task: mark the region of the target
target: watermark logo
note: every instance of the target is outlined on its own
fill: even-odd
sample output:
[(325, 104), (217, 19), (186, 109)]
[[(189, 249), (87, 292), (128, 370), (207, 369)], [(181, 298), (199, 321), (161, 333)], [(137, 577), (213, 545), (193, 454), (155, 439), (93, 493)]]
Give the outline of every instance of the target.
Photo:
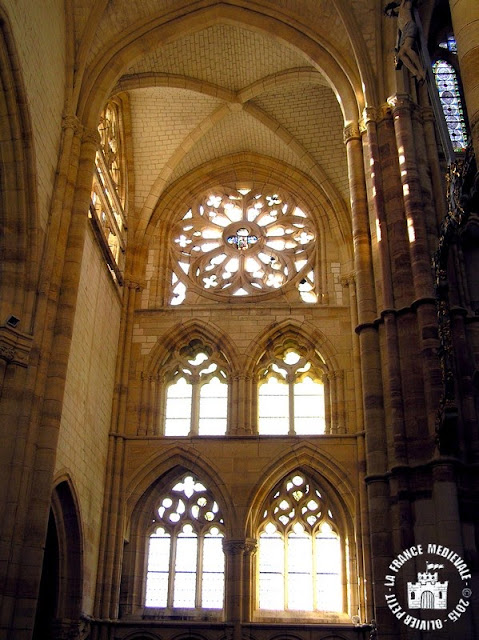
[(471, 576), (468, 566), (458, 554), (446, 547), (434, 544), (412, 546), (396, 556), (389, 566), (389, 571), (385, 578), (385, 601), (395, 617), (408, 627), (422, 631), (435, 631), (443, 628), (446, 624), (456, 622), (468, 609), (472, 592), (469, 586)]

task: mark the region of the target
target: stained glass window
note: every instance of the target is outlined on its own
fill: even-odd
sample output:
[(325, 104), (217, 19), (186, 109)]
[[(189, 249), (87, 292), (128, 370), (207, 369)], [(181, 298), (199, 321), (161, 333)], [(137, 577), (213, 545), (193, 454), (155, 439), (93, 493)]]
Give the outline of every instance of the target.
[(101, 114), (98, 129), (100, 140), (96, 154), (91, 197), (89, 216), (98, 239), (102, 246), (106, 261), (115, 280), (122, 285), (126, 244), (126, 171), (124, 158), (121, 111), (120, 105), (114, 101), (110, 101), (105, 107)]
[(278, 347), (266, 353), (263, 357), (260, 365), (258, 387), (258, 430), (261, 435), (311, 435), (325, 433), (325, 415), (324, 386), (322, 380), (323, 373), (318, 365), (318, 356), (303, 349), (296, 349), (290, 345)]
[(221, 353), (215, 352), (212, 347), (197, 340), (192, 340), (189, 344), (182, 347), (173, 353), (166, 368), (165, 377), (168, 381), (165, 393), (165, 412), (164, 435), (169, 436), (212, 435), (225, 435), (227, 427), (228, 399), (228, 386), (225, 360)]
[(172, 305), (183, 304), (190, 289), (220, 300), (234, 296), (252, 299), (284, 288), (295, 290), (297, 299), (311, 304), (318, 301), (314, 259), (317, 234), (312, 220), (305, 207), (289, 194), (276, 187), (263, 185), (261, 189), (228, 189), (218, 187), (200, 198), (175, 224), (172, 231), (172, 267), (170, 301)]
[(146, 584), (145, 607), (192, 609), (196, 608), (222, 609), (224, 596), (224, 570), (225, 564), (222, 543), (224, 532), (224, 523), (220, 508), (209, 490), (193, 474), (186, 474), (181, 479), (176, 481), (164, 493), (156, 506), (153, 521), (153, 531), (149, 538), (148, 558)]
[(450, 63), (444, 60), (438, 60), (433, 65), (433, 71), (445, 119), (453, 147), (455, 151), (463, 151), (467, 145), (467, 133), (463, 109), (459, 91), (456, 71)]
[(307, 611), (342, 611), (343, 604), (342, 587), (342, 548), (333, 513), (324, 495), (312, 478), (301, 472), (293, 472), (275, 487), (265, 504), (259, 538), (259, 583), (258, 604), (260, 609)]

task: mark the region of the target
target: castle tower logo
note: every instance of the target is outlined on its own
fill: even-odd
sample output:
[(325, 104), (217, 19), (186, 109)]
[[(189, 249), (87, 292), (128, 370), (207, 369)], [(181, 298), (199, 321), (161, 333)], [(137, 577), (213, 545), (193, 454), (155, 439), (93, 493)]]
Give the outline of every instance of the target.
[(456, 622), (470, 609), (472, 591), (470, 587), (471, 575), (469, 568), (460, 555), (445, 546), (434, 544), (422, 545), (418, 544), (403, 551), (395, 557), (389, 565), (387, 574), (384, 582), (386, 603), (392, 614), (407, 627), (420, 631), (435, 631), (443, 629), (445, 625)]
[(416, 583), (407, 582), (408, 594), (408, 605), (409, 609), (435, 609), (440, 610), (447, 609), (447, 597), (448, 581), (443, 582), (439, 582), (437, 570), (445, 567), (441, 564), (426, 563), (426, 570), (424, 573), (418, 572)]

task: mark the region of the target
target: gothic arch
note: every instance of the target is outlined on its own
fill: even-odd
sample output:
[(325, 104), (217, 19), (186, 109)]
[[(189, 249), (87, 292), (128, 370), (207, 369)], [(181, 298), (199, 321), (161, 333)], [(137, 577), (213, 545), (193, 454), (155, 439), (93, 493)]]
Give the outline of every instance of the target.
[(231, 498), (226, 493), (224, 484), (218, 482), (219, 474), (211, 461), (198, 458), (194, 460), (178, 446), (165, 451), (160, 457), (156, 456), (146, 464), (142, 471), (136, 474), (134, 490), (132, 481), (126, 491), (127, 512), (126, 517), (128, 523), (124, 553), (121, 594), (121, 608), (126, 613), (140, 610), (143, 606), (144, 578), (147, 560), (147, 531), (151, 524), (151, 515), (160, 492), (172, 481), (181, 474), (194, 473), (213, 495), (218, 504), (223, 515), (226, 535), (231, 528), (232, 504)]
[[(166, 44), (177, 39), (183, 35), (204, 29), (208, 26), (222, 22), (233, 23), (268, 34), (299, 50), (320, 69), (337, 95), (341, 97), (340, 103), (345, 122), (357, 121), (360, 109), (364, 106), (360, 80), (354, 74), (351, 69), (344, 70), (337, 60), (341, 56), (329, 54), (329, 50), (296, 29), (278, 16), (262, 15), (245, 7), (236, 7), (225, 3), (215, 4), (199, 9), (165, 23), (161, 23), (161, 19), (143, 21), (132, 26), (128, 35), (110, 42), (98, 54), (85, 74), (78, 98), (78, 114), (86, 126), (94, 127), (103, 103), (123, 71), (147, 51), (157, 47), (159, 42)], [(344, 23), (344, 10), (342, 17)]]
[(285, 455), (278, 456), (263, 473), (254, 487), (248, 500), (250, 507), (245, 524), (245, 537), (255, 537), (255, 529), (259, 519), (262, 506), (269, 492), (283, 477), (297, 469), (306, 469), (325, 486), (329, 497), (338, 506), (345, 526), (351, 535), (354, 530), (354, 517), (356, 506), (356, 496), (347, 475), (333, 459), (307, 443), (301, 443)]
[(196, 320), (191, 320), (176, 326), (173, 331), (168, 331), (166, 334), (159, 337), (155, 346), (150, 354), (148, 361), (145, 366), (145, 375), (153, 375), (158, 373), (167, 358), (179, 345), (188, 343), (195, 338), (213, 344), (226, 358), (231, 369), (234, 369), (238, 359), (235, 348), (231, 341), (227, 336), (211, 323), (203, 323)]
[[(275, 160), (256, 154), (235, 154), (218, 158), (214, 161), (199, 166), (187, 176), (183, 176), (164, 191), (178, 161), (182, 159), (200, 136), (231, 112), (232, 107), (225, 105), (220, 107), (203, 122), (197, 128), (160, 173), (153, 184), (140, 214), (136, 241), (140, 243), (150, 227), (154, 227), (161, 219), (170, 220), (177, 208), (180, 200), (191, 198), (191, 189), (195, 190), (208, 188), (208, 183), (215, 184), (225, 175), (227, 166), (231, 177), (231, 167), (234, 162), (235, 180), (241, 180), (243, 171), (249, 173), (259, 180), (262, 172), (268, 167), (282, 184), (287, 176), (287, 185), (305, 200), (311, 199), (309, 207), (315, 213), (319, 224), (323, 221), (320, 211), (328, 214), (328, 231), (343, 241), (351, 236), (351, 225), (349, 212), (342, 196), (323, 170), (303, 147), (296, 142), (291, 142), (289, 133), (274, 120), (252, 105), (245, 105), (245, 111), (282, 140), (304, 161), (309, 162), (311, 178), (299, 170)], [(173, 212), (167, 207), (172, 200), (176, 206)], [(243, 168), (240, 164), (241, 160), (247, 165)], [(214, 175), (214, 167), (219, 174)], [(330, 225), (332, 220), (336, 221), (334, 225)]]
[(267, 347), (277, 341), (281, 341), (288, 337), (295, 339), (305, 344), (320, 353), (325, 362), (325, 369), (334, 371), (339, 369), (336, 352), (334, 347), (322, 332), (305, 321), (301, 323), (293, 319), (286, 319), (279, 323), (274, 323), (255, 339), (249, 353), (246, 368), (248, 375), (253, 375), (258, 361)]
[(32, 139), (32, 128), (24, 84), (20, 71), (21, 65), (10, 24), (6, 14), (0, 5), (0, 112), (3, 116), (0, 121), (0, 136), (2, 143), (0, 150), (0, 226), (3, 232), (0, 241), (0, 326), (10, 314), (20, 318), (20, 330), (31, 332), (34, 311), (36, 282), (38, 275), (38, 236), (37, 203), (35, 183), (34, 154)]
[(162, 454), (154, 453), (136, 473), (130, 479), (125, 489), (126, 519), (130, 518), (139, 505), (149, 498), (157, 483), (163, 478), (177, 472), (181, 469), (185, 471), (192, 471), (205, 481), (210, 489), (221, 502), (222, 509), (226, 520), (226, 531), (231, 528), (234, 515), (232, 509), (232, 500), (213, 460), (198, 456), (194, 457), (191, 452), (178, 445), (163, 449)]
[(59, 592), (57, 617), (61, 620), (78, 621), (82, 612), (83, 570), (83, 538), (78, 500), (74, 486), (69, 475), (64, 473), (56, 478), (52, 496), (52, 512), (57, 530), (59, 550)]
[(287, 178), (287, 188), (304, 202), (315, 221), (323, 237), (332, 236), (338, 247), (345, 251), (348, 259), (352, 260), (352, 246), (350, 214), (342, 197), (318, 167), (313, 179), (302, 172), (277, 160), (252, 152), (242, 152), (219, 158), (212, 162), (200, 166), (172, 184), (159, 196), (151, 197), (152, 192), (156, 194), (162, 187), (160, 183), (150, 191), (150, 202), (144, 209), (144, 214), (148, 213), (149, 219), (145, 217), (139, 220), (135, 243), (138, 249), (135, 269), (140, 270), (145, 263), (145, 253), (148, 247), (147, 239), (155, 236), (152, 232), (160, 223), (167, 229), (178, 212), (178, 208), (183, 205), (187, 208), (194, 195), (216, 185), (242, 181), (259, 182), (263, 181), (283, 184)]

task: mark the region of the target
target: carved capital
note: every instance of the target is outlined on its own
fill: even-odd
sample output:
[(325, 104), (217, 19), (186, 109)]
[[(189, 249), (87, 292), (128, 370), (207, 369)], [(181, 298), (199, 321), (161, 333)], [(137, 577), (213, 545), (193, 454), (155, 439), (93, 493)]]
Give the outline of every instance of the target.
[(354, 288), (356, 283), (356, 280), (355, 273), (352, 272), (348, 274), (341, 277), (341, 282), (342, 286), (346, 287), (350, 287)]
[(254, 553), (257, 548), (257, 542), (253, 539), (248, 538), (243, 540), (223, 540), (223, 546), (224, 552), (228, 555), (234, 556)]
[(125, 287), (132, 290), (139, 292), (143, 291), (144, 285), (145, 284), (129, 279), (125, 279), (124, 284)]
[(101, 138), (100, 140), (100, 135), (97, 129), (85, 128), (83, 132), (82, 139), (82, 143), (91, 144), (97, 148), (100, 144)]
[(0, 358), (10, 363), (12, 363), (18, 366), (27, 367), (28, 365), (28, 359), (32, 343), (32, 337), (26, 334), (24, 334), (13, 328), (9, 327), (0, 327)]
[(362, 122), (364, 126), (366, 126), (370, 123), (376, 123), (378, 119), (378, 110), (376, 107), (368, 106), (370, 107), (365, 107), (362, 114)]
[(412, 102), (409, 95), (405, 94), (395, 94), (387, 99), (388, 104), (391, 108), (394, 115), (399, 115), (400, 113), (409, 114), (411, 111), (412, 106)]
[(345, 126), (343, 133), (343, 139), (345, 144), (352, 140), (361, 140), (361, 133), (359, 123), (355, 122), (352, 122)]
[(82, 135), (84, 128), (80, 120), (76, 115), (64, 113), (62, 119), (62, 130), (72, 129), (75, 135)]

